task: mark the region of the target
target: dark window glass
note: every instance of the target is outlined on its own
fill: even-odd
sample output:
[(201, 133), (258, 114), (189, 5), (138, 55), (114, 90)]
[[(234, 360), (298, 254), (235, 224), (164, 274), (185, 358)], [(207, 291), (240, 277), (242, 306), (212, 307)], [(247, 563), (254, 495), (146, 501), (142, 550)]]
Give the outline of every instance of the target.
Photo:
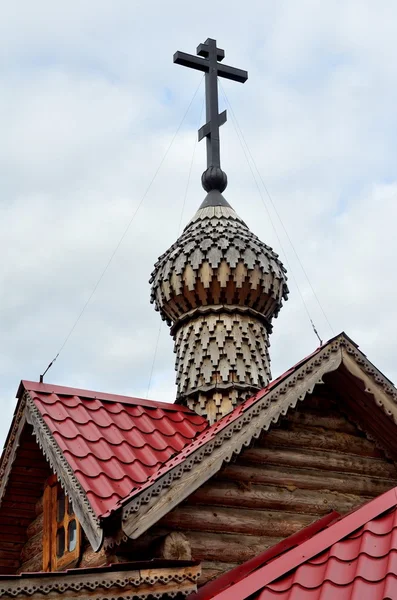
[(69, 552), (71, 552), (76, 549), (77, 539), (77, 525), (75, 520), (73, 520), (69, 522), (68, 529), (68, 548)]
[(58, 522), (62, 522), (64, 518), (65, 514), (65, 494), (63, 490), (59, 490), (57, 498), (57, 520)]
[(62, 557), (65, 551), (65, 531), (63, 527), (62, 527), (58, 529), (56, 539), (56, 546), (57, 556), (58, 558)]
[(74, 512), (71, 501), (69, 499), (68, 504), (68, 514), (73, 516)]

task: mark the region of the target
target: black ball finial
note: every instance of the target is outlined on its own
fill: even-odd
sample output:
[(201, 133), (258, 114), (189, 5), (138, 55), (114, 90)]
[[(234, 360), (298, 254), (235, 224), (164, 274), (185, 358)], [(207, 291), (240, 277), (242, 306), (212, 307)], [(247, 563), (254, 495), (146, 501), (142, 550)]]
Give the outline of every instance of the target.
[(213, 190), (217, 190), (222, 193), (226, 189), (228, 181), (226, 173), (219, 167), (215, 166), (210, 166), (203, 172), (201, 180), (202, 180), (202, 185), (205, 191), (209, 192)]

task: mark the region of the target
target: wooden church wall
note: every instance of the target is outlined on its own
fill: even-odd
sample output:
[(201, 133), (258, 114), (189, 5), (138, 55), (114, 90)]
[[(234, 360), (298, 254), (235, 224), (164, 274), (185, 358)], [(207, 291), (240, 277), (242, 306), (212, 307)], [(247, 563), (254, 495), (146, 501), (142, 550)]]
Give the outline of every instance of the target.
[(397, 485), (397, 472), (394, 464), (345, 417), (338, 410), (332, 399), (316, 395), (308, 398), (250, 448), (245, 450), (234, 462), (225, 466), (220, 473), (199, 489), (130, 547), (138, 552), (141, 559), (145, 553), (151, 558), (159, 537), (174, 531), (182, 532), (190, 545), (192, 558), (202, 561), (203, 572), (201, 584), (243, 562), (311, 523), (333, 509), (343, 513)]
[[(45, 542), (43, 538), (43, 524), (44, 518), (43, 507), (44, 503), (43, 501), (44, 495), (42, 495), (36, 503), (35, 508), (35, 517), (26, 528), (25, 537), (26, 541), (24, 544), (20, 553), (17, 573), (43, 571), (43, 547)], [(84, 568), (93, 567), (97, 567), (116, 562), (115, 557), (113, 556), (103, 548), (98, 552), (94, 552), (84, 533), (83, 535), (79, 558), (61, 569), (76, 567)]]
[(51, 475), (51, 470), (33, 436), (32, 428), (26, 425), (22, 433), (4, 496), (1, 503), (0, 526), (0, 574), (14, 573), (19, 569), (21, 560), (21, 551), (28, 539), (28, 533), (30, 525), (36, 518), (36, 504), (42, 493), (45, 480)]

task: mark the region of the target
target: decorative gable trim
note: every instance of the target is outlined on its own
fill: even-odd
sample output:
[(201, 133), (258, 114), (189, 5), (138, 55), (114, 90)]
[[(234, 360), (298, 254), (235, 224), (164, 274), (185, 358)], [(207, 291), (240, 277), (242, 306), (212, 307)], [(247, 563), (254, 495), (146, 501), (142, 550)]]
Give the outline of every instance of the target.
[(0, 466), (0, 506), (3, 499), (7, 486), (12, 466), (15, 459), (17, 450), (19, 446), (19, 440), (26, 422), (25, 410), (26, 404), (26, 399), (22, 398), (17, 407), (10, 433), (6, 441), (5, 447)]
[[(343, 332), (317, 351), (313, 355), (286, 374), (278, 383), (260, 393), (252, 401), (247, 401), (238, 417), (234, 419), (232, 412), (214, 426), (219, 428), (209, 439), (201, 444), (192, 443), (192, 451), (177, 465), (170, 469), (126, 503), (122, 509), (122, 527), (125, 538), (109, 541), (111, 545), (129, 537), (135, 540), (166, 514), (218, 472), (225, 462), (229, 462), (234, 455), (239, 453), (264, 431), (284, 415), (309, 393), (313, 391), (315, 385), (323, 382), (323, 375), (336, 370), (342, 363), (351, 375), (363, 381), (366, 393), (373, 395), (376, 403), (395, 424), (397, 424), (397, 390), (387, 378), (369, 362), (367, 358)], [(361, 429), (372, 438), (370, 433), (361, 425)], [(207, 436), (208, 430), (200, 436)]]
[(33, 426), (33, 430), (38, 444), (50, 466), (58, 478), (67, 495), (71, 498), (74, 510), (77, 517), (86, 534), (89, 541), (94, 551), (98, 551), (101, 546), (103, 539), (103, 531), (97, 518), (82, 487), (51, 433), (48, 427), (39, 411), (29, 393), (25, 392), (23, 398), (26, 403), (26, 419), (29, 424)]
[(46, 596), (63, 598), (78, 597), (88, 597), (94, 600), (117, 600), (121, 597), (125, 600), (143, 600), (149, 597), (159, 599), (164, 598), (185, 597), (197, 590), (197, 581), (201, 571), (199, 563), (192, 563), (187, 566), (181, 564), (168, 567), (147, 564), (143, 565), (129, 564), (94, 569), (75, 569), (57, 573), (48, 573), (26, 574), (16, 577), (0, 577), (0, 598), (42, 598)]
[[(337, 369), (343, 360), (341, 346), (346, 338), (339, 336), (324, 347), (272, 389), (262, 395), (242, 412), (240, 416), (218, 432), (207, 442), (202, 445), (175, 468), (169, 471), (160, 479), (124, 506), (122, 513), (122, 529), (128, 537), (136, 539), (178, 504), (219, 471), (223, 464), (230, 461), (234, 455), (238, 454), (264, 431), (268, 430), (272, 423), (276, 423), (281, 415), (286, 415), (289, 409), (295, 407), (298, 401), (304, 399), (307, 393), (312, 392), (316, 384), (322, 383), (322, 379), (325, 374)], [(224, 417), (224, 423), (228, 423), (228, 417)]]

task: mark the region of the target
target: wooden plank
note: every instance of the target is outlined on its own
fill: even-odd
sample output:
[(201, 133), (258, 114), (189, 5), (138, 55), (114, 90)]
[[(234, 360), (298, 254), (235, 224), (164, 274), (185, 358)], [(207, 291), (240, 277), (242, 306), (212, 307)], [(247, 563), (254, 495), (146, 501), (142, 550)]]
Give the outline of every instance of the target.
[(319, 516), (326, 514), (332, 509), (345, 514), (371, 498), (369, 497), (319, 490), (303, 490), (285, 487), (267, 486), (257, 484), (239, 485), (235, 482), (217, 481), (204, 486), (195, 492), (188, 500), (188, 505), (205, 505), (248, 508), (271, 510), (282, 510)]
[(362, 474), (372, 477), (388, 478), (393, 479), (397, 483), (397, 471), (395, 466), (392, 462), (385, 459), (371, 458), (349, 454), (345, 454), (334, 452), (330, 452), (324, 453), (323, 451), (313, 450), (282, 448), (270, 448), (254, 447), (244, 451), (240, 458), (240, 462), (247, 463), (262, 464), (264, 469), (268, 464), (277, 465), (281, 465), (319, 470), (334, 471), (342, 473)]

